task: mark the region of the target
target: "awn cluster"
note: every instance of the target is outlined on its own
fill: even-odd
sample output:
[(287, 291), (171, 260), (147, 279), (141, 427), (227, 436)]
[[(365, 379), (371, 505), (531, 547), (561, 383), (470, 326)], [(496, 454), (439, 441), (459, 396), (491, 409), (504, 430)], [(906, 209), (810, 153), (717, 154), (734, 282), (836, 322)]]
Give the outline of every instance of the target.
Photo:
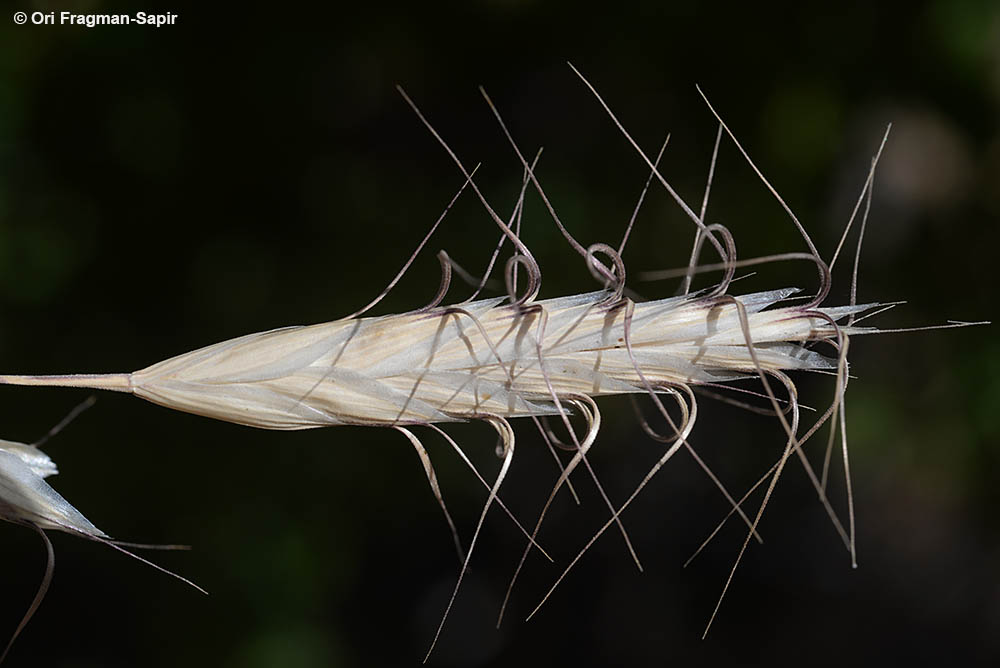
[[(395, 286), (446, 214), (442, 215), (399, 274), (370, 305), (346, 318), (318, 325), (284, 328), (226, 341), (169, 359), (133, 373), (53, 376), (0, 376), (1, 384), (74, 386), (126, 392), (167, 407), (258, 428), (287, 430), (339, 425), (383, 426), (401, 431), (419, 453), (432, 489), (452, 529), (462, 565), (452, 602), (471, 558), (484, 519), (494, 501), (506, 511), (498, 494), (516, 451), (513, 418), (529, 418), (547, 440), (558, 468), (549, 498), (530, 531), (517, 523), (527, 539), (525, 555), (534, 547), (547, 556), (536, 540), (547, 506), (581, 463), (601, 489), (587, 456), (602, 424), (596, 398), (613, 394), (648, 395), (670, 429), (660, 434), (644, 423), (651, 436), (665, 443), (662, 456), (624, 503), (616, 506), (602, 490), (609, 520), (577, 557), (614, 524), (632, 548), (620, 515), (661, 466), (683, 447), (698, 460), (747, 527), (747, 547), (786, 461), (795, 455), (805, 468), (852, 557), (854, 553), (853, 505), (845, 527), (825, 496), (830, 449), (838, 437), (850, 493), (844, 401), (848, 380), (847, 355), (851, 336), (878, 331), (856, 323), (887, 306), (855, 303), (856, 261), (850, 304), (823, 306), (844, 240), (827, 262), (800, 223), (758, 170), (757, 174), (786, 210), (809, 251), (738, 260), (734, 238), (725, 226), (704, 222), (719, 143), (726, 134), (751, 161), (721, 119), (700, 214), (681, 198), (642, 151), (591, 87), (593, 94), (650, 169), (650, 179), (671, 195), (696, 228), (689, 266), (675, 273), (683, 281), (676, 297), (643, 302), (628, 289), (623, 254), (628, 233), (617, 248), (601, 242), (584, 248), (568, 231), (547, 198), (530, 162), (524, 157), (491, 101), (485, 98), (524, 168), (520, 196), (509, 218), (500, 216), (477, 187), (474, 177), (401, 89), (402, 95), (456, 163), (465, 180), (458, 195), (471, 188), (501, 233), (496, 251), (472, 298), (442, 307), (454, 271), (465, 272), (441, 252), (442, 284), (432, 304), (402, 315), (361, 317)], [(769, 411), (778, 417), (788, 437), (781, 457), (757, 484), (766, 488), (764, 500), (753, 513), (743, 508), (748, 495), (736, 500), (702, 462), (688, 440), (697, 418), (696, 388), (727, 388), (731, 380), (758, 378)], [(36, 446), (0, 441), (0, 517), (38, 530), (57, 529), (124, 548), (94, 526), (43, 480), (57, 469)], [(543, 272), (520, 236), (523, 200), (529, 187), (537, 191), (564, 237), (602, 286), (601, 290), (551, 299), (538, 299)], [(464, 549), (443, 501), (431, 461), (413, 428), (424, 425), (443, 434), (490, 492), (470, 544)], [(733, 296), (731, 285), (740, 266), (787, 259), (807, 259), (816, 265), (820, 284), (814, 296), (801, 298), (793, 287)], [(480, 476), (462, 450), (438, 425), (480, 419), (495, 427), (502, 442), (500, 471), (492, 483)], [(796, 388), (789, 372), (828, 372), (836, 381), (830, 404), (813, 424), (803, 430)], [(827, 423), (831, 428), (823, 472), (817, 476), (800, 446)], [(861, 241), (882, 140), (844, 235), (858, 219)], [(506, 295), (479, 298), (506, 243), (514, 249), (503, 269)], [(723, 277), (713, 288), (691, 291), (692, 276), (704, 271), (721, 271)], [(558, 443), (545, 421), (561, 420), (571, 439)], [(45, 580), (18, 633), (39, 603), (52, 573), (52, 551), (46, 539), (50, 557)], [(719, 256), (714, 265), (699, 262), (705, 244)], [(587, 430), (578, 434), (568, 418), (571, 413), (583, 417)]]

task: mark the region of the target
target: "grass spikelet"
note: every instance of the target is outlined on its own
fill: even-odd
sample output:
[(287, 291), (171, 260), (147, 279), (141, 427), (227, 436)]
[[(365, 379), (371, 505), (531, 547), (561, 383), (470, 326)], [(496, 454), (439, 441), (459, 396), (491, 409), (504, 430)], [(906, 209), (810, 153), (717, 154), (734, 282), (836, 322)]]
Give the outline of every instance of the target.
[[(290, 430), (337, 425), (395, 426), (449, 422), (493, 414), (510, 418), (559, 414), (551, 394), (596, 396), (646, 392), (639, 370), (653, 387), (726, 382), (756, 371), (749, 349), (744, 341), (736, 304), (709, 295), (677, 297), (634, 305), (631, 315), (631, 355), (625, 344), (626, 302), (609, 304), (604, 291), (535, 302), (532, 309), (502, 304), (503, 298), (477, 301), (458, 309), (442, 307), (425, 312), (339, 321), (254, 334), (186, 353), (130, 374), (30, 377), (1, 376), (0, 382), (119, 389), (167, 407), (253, 427)], [(836, 361), (802, 346), (807, 343), (830, 339), (836, 331), (833, 322), (875, 308), (878, 304), (810, 311), (792, 305), (773, 309), (797, 291), (786, 289), (740, 296), (737, 302), (746, 310), (760, 367), (767, 371), (836, 369)]]
[[(683, 278), (680, 294), (664, 299), (642, 300), (627, 285), (623, 254), (632, 223), (618, 245), (578, 243), (558, 215), (535, 174), (540, 150), (529, 164), (488, 95), (482, 93), (524, 171), (521, 190), (510, 217), (502, 218), (477, 186), (475, 178), (401, 88), (399, 92), (459, 168), (464, 181), (452, 204), (468, 187), (496, 225), (500, 236), (492, 259), (469, 300), (442, 307), (453, 273), (468, 275), (441, 252), (442, 283), (432, 303), (406, 314), (364, 317), (401, 278), (451, 208), (451, 203), (386, 290), (354, 315), (333, 322), (276, 329), (210, 345), (129, 373), (47, 376), (3, 375), (0, 384), (82, 387), (126, 392), (171, 409), (262, 429), (293, 430), (342, 425), (392, 427), (414, 446), (433, 492), (450, 526), (461, 565), (456, 586), (435, 636), (436, 642), (469, 564), (483, 523), (494, 502), (512, 517), (498, 494), (516, 452), (512, 418), (530, 418), (549, 442), (560, 471), (531, 532), (514, 521), (528, 540), (525, 550), (542, 549), (536, 539), (550, 502), (582, 464), (607, 505), (608, 521), (562, 573), (539, 607), (605, 529), (616, 526), (637, 566), (642, 569), (620, 515), (655, 474), (681, 449), (691, 453), (747, 527), (743, 550), (758, 534), (758, 524), (785, 465), (793, 457), (799, 460), (856, 565), (855, 528), (846, 432), (845, 396), (849, 378), (847, 356), (851, 337), (881, 331), (858, 323), (894, 304), (856, 303), (857, 253), (849, 304), (825, 305), (839, 248), (827, 263), (790, 207), (780, 197), (709, 103), (719, 127), (700, 213), (687, 203), (657, 169), (667, 143), (653, 161), (639, 148), (591, 84), (573, 68), (650, 170), (647, 186), (659, 183), (696, 227), (689, 265), (669, 275)], [(699, 458), (689, 440), (699, 412), (695, 390), (717, 390), (743, 379), (758, 379), (767, 408), (779, 421), (787, 437), (780, 458), (748, 493), (737, 500)], [(727, 135), (789, 216), (809, 252), (784, 253), (764, 258), (738, 259), (734, 237), (725, 226), (704, 222), (719, 144)], [(601, 414), (595, 398), (624, 394), (649, 397), (668, 428), (660, 434), (644, 423), (651, 436), (665, 445), (663, 453), (623, 504), (614, 504), (604, 492), (587, 457), (600, 432)], [(557, 228), (602, 286), (599, 290), (539, 300), (543, 272), (519, 232), (527, 189), (536, 191)], [(431, 461), (413, 427), (428, 426), (444, 435), (489, 492), (466, 550), (443, 499)], [(735, 295), (732, 289), (739, 267), (792, 259), (812, 261), (820, 278), (814, 295), (803, 297), (793, 286)], [(502, 463), (494, 481), (488, 482), (438, 424), (481, 419), (497, 429)], [(827, 373), (835, 379), (830, 405), (804, 431), (793, 373)], [(849, 512), (845, 527), (826, 495), (829, 462), (838, 439), (846, 478)], [(876, 168), (889, 131), (875, 154), (843, 238), (857, 219), (863, 236)], [(818, 476), (802, 451), (802, 445), (827, 424), (831, 431), (823, 470)], [(507, 242), (515, 249), (502, 268), (507, 295), (479, 299)], [(691, 292), (692, 277), (707, 270), (723, 272), (716, 286)], [(559, 419), (569, 435), (568, 443), (555, 440), (545, 420)], [(753, 512), (743, 506), (757, 486), (765, 487), (764, 499)], [(718, 262), (699, 265), (703, 248), (715, 252)], [(587, 428), (580, 434), (569, 421), (572, 413), (582, 418)], [(555, 455), (556, 446), (570, 451), (567, 461)], [(520, 570), (520, 564), (511, 578), (508, 598)]]

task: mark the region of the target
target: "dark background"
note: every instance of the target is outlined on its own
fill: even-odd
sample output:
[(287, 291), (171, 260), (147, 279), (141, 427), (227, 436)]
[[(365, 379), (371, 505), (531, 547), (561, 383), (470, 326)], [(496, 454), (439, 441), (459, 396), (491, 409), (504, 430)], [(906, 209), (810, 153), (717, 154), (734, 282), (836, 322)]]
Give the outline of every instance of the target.
[[(699, 202), (716, 126), (693, 85), (700, 84), (829, 258), (887, 123), (894, 123), (877, 182), (860, 275), (860, 299), (909, 302), (877, 320), (886, 328), (994, 318), (1000, 187), (1000, 8), (989, 0), (914, 2), (905, 11), (839, 3), (817, 10), (669, 3), (359, 3), (328, 10), (275, 4), (226, 10), (167, 3), (17, 1), (0, 16), (0, 363), (3, 373), (125, 372), (215, 341), (288, 324), (322, 322), (354, 311), (384, 287), (461, 184), (461, 176), (393, 89), (402, 83), (468, 164), (484, 163), (477, 179), (501, 212), (512, 207), (522, 172), (475, 87), (485, 84), (527, 153), (546, 147), (537, 172), (563, 219), (583, 242), (618, 242), (647, 171), (566, 64), (569, 59), (587, 74), (647, 152), (673, 133), (662, 170), (690, 202)], [(685, 454), (670, 462), (624, 516), (647, 572), (638, 575), (617, 535), (603, 537), (532, 622), (521, 621), (607, 514), (585, 476), (577, 475), (582, 507), (561, 495), (540, 538), (561, 565), (531, 557), (501, 631), (493, 621), (523, 542), (507, 519), (492, 510), (432, 666), (741, 664), (992, 664), (1000, 655), (1000, 524), (997, 520), (1000, 347), (993, 327), (855, 338), (849, 410), (860, 567), (855, 571), (796, 462), (783, 478), (761, 528), (767, 543), (750, 549), (706, 641), (699, 639), (744, 535), (734, 523), (688, 569), (680, 566), (726, 511), (725, 501)], [(150, 555), (211, 591), (209, 598), (100, 545), (56, 534), (57, 568), (51, 592), (9, 656), (9, 665), (290, 666), (417, 665), (428, 645), (457, 573), (452, 543), (411, 446), (389, 430), (346, 428), (287, 433), (258, 431), (172, 412), (123, 395), (100, 395), (98, 404), (46, 447), (61, 469), (52, 484), (99, 527), (122, 540), (192, 544), (193, 552)], [(723, 147), (709, 219), (730, 226), (742, 257), (805, 249), (786, 218), (728, 142)], [(777, 458), (784, 442), (776, 422), (704, 399), (692, 441), (732, 490), (742, 491)], [(475, 200), (465, 195), (408, 276), (376, 312), (391, 313), (425, 304), (437, 286), (436, 250), (444, 247), (464, 266), (480, 272), (497, 234)], [(661, 450), (640, 432), (627, 401), (610, 399), (592, 460), (615, 501), (624, 499)], [(625, 256), (631, 274), (685, 263), (693, 228), (660, 189), (652, 191)], [(42, 574), (44, 552), (30, 531), (3, 526), (0, 638), (13, 631)], [(543, 297), (591, 289), (595, 286), (533, 195), (526, 205), (524, 236), (543, 266)], [(78, 390), (12, 388), (2, 388), (2, 438), (33, 442), (87, 394)], [(530, 423), (517, 423), (519, 450), (503, 495), (524, 522), (532, 521), (557, 475)], [(439, 437), (423, 434), (466, 543), (486, 496)], [(15, 26), (13, 11), (174, 11), (178, 24), (162, 27)], [(733, 290), (816, 285), (813, 269), (802, 263), (768, 266)], [(477, 423), (449, 429), (492, 478), (497, 469), (492, 430)], [(833, 383), (800, 378), (803, 402), (824, 407)], [(832, 301), (846, 301), (851, 253), (839, 262)], [(649, 297), (671, 295), (677, 284), (630, 282)], [(831, 492), (844, 513), (843, 483), (837, 467)]]

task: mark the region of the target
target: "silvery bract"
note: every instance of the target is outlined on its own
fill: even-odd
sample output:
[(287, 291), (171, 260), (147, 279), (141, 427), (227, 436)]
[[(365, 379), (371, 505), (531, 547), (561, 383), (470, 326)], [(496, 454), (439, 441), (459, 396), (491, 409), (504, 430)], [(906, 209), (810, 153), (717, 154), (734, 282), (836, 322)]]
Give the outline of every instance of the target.
[(32, 524), (44, 530), (54, 529), (96, 537), (107, 538), (106, 534), (97, 528), (47, 483), (44, 479), (58, 472), (55, 464), (47, 455), (35, 446), (0, 439), (0, 517), (9, 521)]

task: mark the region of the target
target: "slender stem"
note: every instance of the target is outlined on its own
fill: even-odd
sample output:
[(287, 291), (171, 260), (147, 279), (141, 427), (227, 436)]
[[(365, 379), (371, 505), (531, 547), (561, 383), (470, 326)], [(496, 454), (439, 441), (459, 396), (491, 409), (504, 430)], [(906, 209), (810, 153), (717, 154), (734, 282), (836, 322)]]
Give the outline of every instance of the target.
[(44, 386), (77, 387), (133, 393), (131, 374), (125, 373), (116, 374), (91, 374), (47, 375), (36, 376), (28, 375), (0, 375), (0, 384), (26, 386)]

